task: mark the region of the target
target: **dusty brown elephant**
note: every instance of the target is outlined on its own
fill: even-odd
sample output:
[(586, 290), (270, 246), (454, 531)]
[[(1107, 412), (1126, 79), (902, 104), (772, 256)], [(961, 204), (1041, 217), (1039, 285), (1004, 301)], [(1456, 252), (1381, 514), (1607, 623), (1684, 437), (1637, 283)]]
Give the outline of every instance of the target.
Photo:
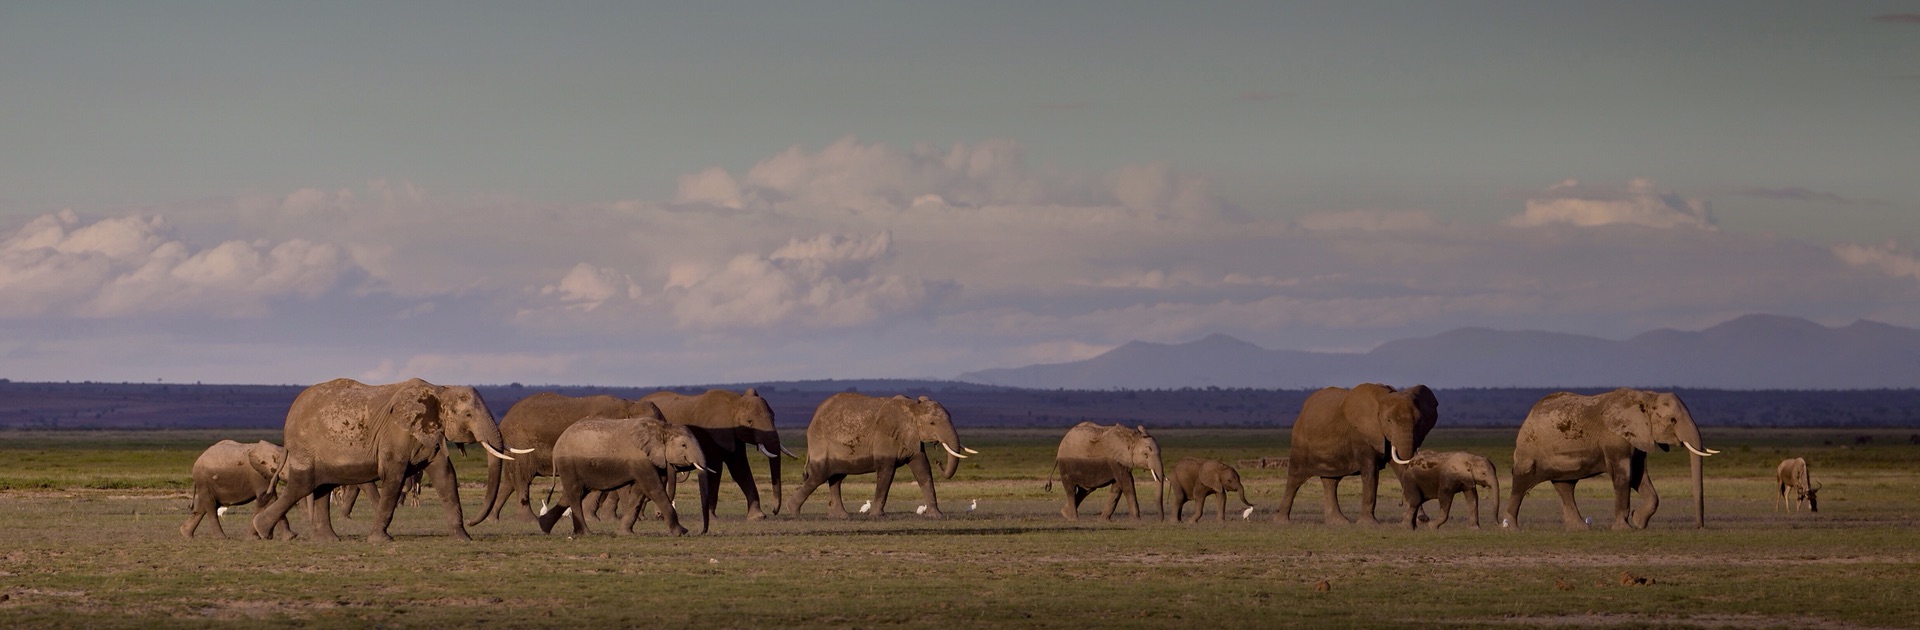
[[(1534, 405), (1519, 430), (1514, 451), (1511, 496), (1503, 513), (1502, 525), (1521, 526), (1517, 516), (1526, 492), (1539, 483), (1550, 480), (1561, 497), (1564, 527), (1571, 530), (1587, 529), (1575, 501), (1574, 490), (1577, 481), (1605, 474), (1611, 478), (1615, 494), (1613, 530), (1645, 528), (1658, 506), (1658, 496), (1644, 460), (1649, 452), (1681, 443), (1690, 453), (1691, 478), (1694, 495), (1696, 527), (1705, 527), (1702, 458), (1719, 452), (1703, 449), (1700, 433), (1686, 405), (1674, 394), (1624, 388), (1593, 396), (1561, 392), (1548, 395)], [(1640, 492), (1641, 504), (1630, 512), (1632, 492)]]
[(807, 430), (806, 473), (790, 501), (796, 517), (809, 496), (822, 483), (830, 484), (828, 515), (833, 518), (848, 518), (841, 492), (842, 481), (849, 475), (876, 473), (876, 487), (871, 514), (876, 517), (884, 516), (890, 489), (896, 469), (909, 464), (925, 499), (923, 517), (942, 518), (935, 491), (933, 474), (925, 443), (936, 442), (949, 454), (940, 476), (950, 480), (967, 454), (978, 452), (962, 446), (947, 410), (939, 403), (924, 396), (912, 400), (903, 395), (890, 398), (871, 397), (855, 393), (839, 393), (827, 399), (816, 410)]
[[(1101, 518), (1110, 520), (1123, 496), (1129, 501), (1132, 519), (1139, 520), (1140, 510), (1132, 469), (1147, 469), (1158, 486), (1157, 509), (1159, 518), (1164, 520), (1165, 477), (1158, 441), (1142, 426), (1131, 428), (1118, 424), (1106, 426), (1083, 422), (1067, 430), (1058, 447), (1054, 469), (1067, 492), (1066, 502), (1060, 513), (1069, 520), (1077, 520), (1080, 503), (1094, 490), (1111, 485), (1115, 487)], [(1051, 474), (1045, 489), (1050, 492), (1053, 481)]]
[(1807, 504), (1810, 512), (1818, 512), (1817, 496), (1820, 486), (1811, 483), (1809, 468), (1804, 458), (1785, 459), (1777, 465), (1776, 476), (1782, 509), (1790, 512), (1796, 510), (1799, 503), (1803, 501)]
[(369, 540), (391, 541), (387, 531), (407, 476), (424, 469), (442, 500), (450, 534), (462, 540), (471, 540), (463, 525), (454, 469), (445, 442), (478, 442), (495, 458), (512, 459), (482, 397), (472, 387), (435, 385), (419, 379), (384, 385), (366, 385), (350, 379), (338, 379), (306, 388), (290, 406), (284, 430), (286, 461), (279, 476), (288, 486), (271, 506), (254, 515), (253, 528), (264, 535), (299, 500), (310, 497), (311, 535), (320, 540), (338, 540), (332, 526), (328, 500), (334, 487), (380, 480), (378, 512)]
[(1192, 522), (1198, 522), (1201, 518), (1208, 499), (1216, 493), (1219, 497), (1219, 521), (1225, 522), (1229, 492), (1238, 492), (1241, 502), (1248, 508), (1255, 507), (1247, 500), (1243, 482), (1237, 470), (1217, 460), (1193, 458), (1189, 457), (1177, 462), (1171, 473), (1170, 483), (1175, 511), (1175, 521), (1183, 520), (1183, 506), (1191, 498), (1197, 505)]
[(527, 448), (527, 453), (510, 460), (489, 459), (485, 498), (481, 513), (466, 524), (475, 525), (491, 516), (497, 519), (507, 512), (507, 502), (518, 494), (518, 518), (531, 521), (537, 518), (531, 505), (533, 480), (537, 477), (555, 475), (553, 464), (553, 448), (560, 436), (575, 423), (589, 417), (614, 418), (644, 417), (665, 420), (661, 412), (653, 403), (604, 395), (573, 397), (543, 391), (515, 403), (501, 420), (499, 430), (508, 443)]
[[(377, 496), (378, 492), (378, 482), (368, 482), (368, 483), (339, 486), (333, 491), (341, 506), (341, 517), (351, 519), (358, 498), (362, 492)], [(422, 493), (422, 476), (425, 471), (417, 471), (406, 478), (402, 490), (402, 504), (418, 504)]]
[[(276, 500), (275, 478), (285, 461), (284, 448), (266, 441), (245, 444), (230, 440), (223, 440), (208, 448), (194, 462), (191, 471), (193, 481), (192, 512), (180, 529), (184, 538), (191, 539), (202, 519), (212, 513), (212, 528), (222, 538), (226, 537), (218, 513), (221, 508), (255, 503), (257, 513)], [(275, 527), (292, 532), (285, 519), (275, 521)], [(251, 537), (259, 537), (249, 524), (247, 531)]]
[(721, 390), (711, 390), (698, 395), (687, 395), (669, 391), (656, 392), (641, 398), (658, 406), (667, 422), (691, 428), (709, 462), (713, 462), (710, 472), (703, 473), (700, 483), (703, 533), (717, 506), (720, 468), (724, 466), (736, 483), (745, 499), (747, 520), (765, 519), (759, 492), (749, 462), (751, 454), (756, 451), (767, 458), (769, 481), (775, 503), (770, 512), (777, 515), (782, 507), (781, 453), (796, 457), (782, 447), (771, 407), (754, 389), (749, 388), (742, 394)]
[[(591, 418), (579, 420), (567, 428), (552, 447), (552, 462), (561, 489), (558, 503), (538, 518), (542, 532), (550, 533), (553, 526), (564, 515), (571, 515), (574, 536), (588, 534), (583, 501), (589, 491), (611, 492), (633, 487), (657, 504), (663, 512), (669, 534), (679, 536), (689, 531), (680, 524), (672, 499), (675, 467), (691, 466), (703, 471), (709, 470), (706, 460), (693, 435), (687, 428), (649, 417)], [(630, 509), (620, 527), (630, 535), (641, 510)]]
[(1339, 480), (1354, 475), (1361, 476), (1361, 521), (1377, 523), (1375, 515), (1380, 471), (1390, 463), (1403, 466), (1417, 451), (1438, 420), (1438, 401), (1431, 390), (1420, 384), (1401, 391), (1381, 384), (1362, 384), (1350, 389), (1329, 387), (1309, 395), (1292, 427), (1287, 484), (1274, 519), (1278, 523), (1290, 523), (1290, 511), (1300, 486), (1309, 478), (1318, 477), (1323, 481), (1325, 523), (1354, 523), (1340, 509), (1337, 491)]
[(1410, 529), (1416, 528), (1421, 507), (1429, 500), (1437, 500), (1440, 514), (1428, 524), (1436, 530), (1448, 520), (1455, 494), (1463, 494), (1472, 502), (1469, 525), (1473, 529), (1480, 529), (1480, 501), (1478, 487), (1489, 487), (1494, 501), (1492, 514), (1499, 515), (1500, 486), (1495, 465), (1486, 457), (1464, 452), (1446, 452), (1422, 451), (1411, 457), (1411, 463), (1399, 469), (1399, 476), (1408, 508), (1404, 523)]

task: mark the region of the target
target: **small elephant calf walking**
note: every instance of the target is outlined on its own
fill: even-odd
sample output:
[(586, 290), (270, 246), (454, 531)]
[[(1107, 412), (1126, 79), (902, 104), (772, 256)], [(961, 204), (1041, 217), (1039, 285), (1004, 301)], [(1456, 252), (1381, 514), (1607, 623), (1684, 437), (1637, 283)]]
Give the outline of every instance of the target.
[(1207, 500), (1216, 493), (1219, 497), (1219, 521), (1226, 522), (1228, 492), (1238, 492), (1241, 502), (1250, 509), (1254, 506), (1247, 499), (1241, 478), (1236, 469), (1217, 460), (1206, 460), (1188, 457), (1178, 462), (1171, 472), (1171, 500), (1175, 507), (1176, 521), (1182, 520), (1184, 504), (1191, 498), (1198, 505), (1191, 522), (1197, 522), (1201, 519)]
[[(219, 508), (255, 503), (257, 512), (278, 498), (275, 487), (276, 475), (285, 462), (284, 448), (263, 440), (253, 444), (244, 444), (231, 440), (223, 440), (210, 447), (197, 458), (191, 470), (193, 482), (192, 513), (180, 528), (182, 536), (190, 540), (204, 518), (211, 514), (214, 533), (226, 538), (218, 516)], [(273, 524), (274, 529), (291, 530), (283, 516)], [(256, 538), (260, 537), (249, 524), (247, 531)]]
[(1808, 465), (1804, 458), (1785, 459), (1777, 466), (1776, 473), (1782, 508), (1786, 511), (1795, 511), (1802, 500), (1806, 502), (1810, 512), (1817, 512), (1817, 493), (1821, 487), (1811, 483)]
[(1438, 500), (1440, 515), (1431, 521), (1430, 527), (1437, 529), (1449, 519), (1454, 494), (1464, 494), (1472, 503), (1470, 526), (1474, 529), (1480, 529), (1478, 487), (1490, 487), (1494, 498), (1493, 514), (1499, 514), (1500, 489), (1496, 470), (1491, 461), (1484, 457), (1464, 452), (1445, 452), (1419, 451), (1399, 472), (1408, 510), (1404, 522), (1409, 529), (1417, 529), (1417, 518), (1424, 503), (1430, 500)]

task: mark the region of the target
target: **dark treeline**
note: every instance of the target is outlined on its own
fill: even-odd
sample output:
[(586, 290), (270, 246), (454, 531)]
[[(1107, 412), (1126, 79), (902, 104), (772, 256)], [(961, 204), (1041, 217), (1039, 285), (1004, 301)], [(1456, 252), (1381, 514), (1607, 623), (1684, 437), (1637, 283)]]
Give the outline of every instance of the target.
[[(927, 395), (945, 404), (959, 427), (1065, 427), (1081, 421), (1169, 426), (1289, 426), (1310, 390), (1191, 388), (1135, 391), (1035, 390), (993, 387), (954, 382), (910, 380), (837, 380), (723, 385), (735, 391), (754, 386), (771, 404), (783, 429), (803, 430), (817, 404), (835, 392), (854, 391), (871, 395)], [(103, 428), (274, 428), (282, 425), (286, 410), (303, 385), (229, 385), (118, 383), (0, 383), (0, 428), (98, 429)], [(1920, 427), (1920, 390), (1762, 391), (1677, 389), (1703, 426), (1794, 427)], [(1437, 390), (1444, 426), (1517, 426), (1535, 401), (1557, 389), (1546, 388)], [(662, 388), (511, 385), (478, 387), (497, 417), (525, 396), (547, 390), (573, 396), (599, 394), (636, 398)], [(707, 386), (663, 388), (693, 393)]]

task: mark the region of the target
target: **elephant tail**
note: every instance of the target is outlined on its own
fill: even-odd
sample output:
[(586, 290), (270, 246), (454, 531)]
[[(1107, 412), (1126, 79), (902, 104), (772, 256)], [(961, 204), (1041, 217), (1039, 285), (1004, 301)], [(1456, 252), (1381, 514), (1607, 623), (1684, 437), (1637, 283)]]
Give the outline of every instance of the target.
[(1053, 486), (1054, 479), (1058, 471), (1059, 465), (1057, 459), (1055, 463), (1050, 469), (1049, 476), (1043, 490), (1050, 493)]

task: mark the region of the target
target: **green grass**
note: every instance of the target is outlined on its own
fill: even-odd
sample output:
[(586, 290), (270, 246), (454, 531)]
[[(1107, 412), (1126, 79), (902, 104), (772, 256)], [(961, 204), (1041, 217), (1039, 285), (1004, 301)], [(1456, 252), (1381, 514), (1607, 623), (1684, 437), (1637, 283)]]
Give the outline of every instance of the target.
[[(1525, 504), (1525, 531), (1468, 531), (1461, 509), (1442, 530), (1411, 532), (1390, 526), (1323, 526), (1318, 483), (1303, 487), (1290, 527), (1270, 523), (1283, 471), (1243, 470), (1260, 513), (1252, 522), (1184, 524), (1098, 520), (1087, 505), (1078, 523), (1059, 518), (1059, 497), (1042, 492), (1058, 431), (971, 431), (965, 440), (984, 452), (937, 488), (949, 519), (826, 520), (824, 489), (809, 500), (805, 514), (744, 523), (736, 491), (724, 491), (720, 518), (706, 537), (666, 538), (659, 523), (642, 521), (636, 537), (612, 536), (613, 523), (594, 523), (595, 534), (573, 540), (512, 520), (476, 525), (472, 544), (446, 538), (437, 501), (400, 509), (391, 545), (365, 543), (366, 521), (335, 520), (345, 542), (180, 540), (186, 468), (213, 436), (188, 433), (1, 433), (0, 532), (0, 626), (170, 627), (253, 626), (726, 627), (952, 625), (1069, 627), (1480, 626), (1718, 627), (1911, 626), (1920, 623), (1920, 551), (1912, 536), (1920, 515), (1920, 474), (1896, 464), (1920, 453), (1906, 444), (1804, 447), (1794, 431), (1720, 431), (1709, 442), (1727, 453), (1708, 462), (1709, 529), (1691, 528), (1684, 454), (1653, 455), (1664, 506), (1647, 532), (1561, 531), (1553, 491), (1538, 487)], [(1158, 432), (1168, 463), (1187, 456), (1238, 459), (1285, 454), (1283, 431), (1200, 430)], [(1807, 457), (1824, 486), (1821, 514), (1780, 514), (1770, 506), (1772, 465), (1788, 454)], [(1428, 447), (1481, 452), (1506, 469), (1511, 431), (1442, 430)], [(459, 461), (467, 511), (477, 509), (482, 459), (472, 454)], [(1610, 499), (1604, 483), (1581, 483), (1582, 509), (1601, 521)], [(888, 509), (908, 514), (921, 498), (904, 470)], [(1398, 487), (1388, 480), (1377, 512), (1384, 521), (1399, 518)], [(872, 495), (871, 476), (847, 482), (846, 499), (855, 505)], [(1342, 483), (1343, 503), (1353, 515), (1358, 483)], [(1619, 585), (1622, 571), (1654, 580), (1648, 587)], [(238, 508), (226, 521), (236, 533), (252, 508)], [(787, 488), (794, 488), (798, 466), (787, 465)]]

